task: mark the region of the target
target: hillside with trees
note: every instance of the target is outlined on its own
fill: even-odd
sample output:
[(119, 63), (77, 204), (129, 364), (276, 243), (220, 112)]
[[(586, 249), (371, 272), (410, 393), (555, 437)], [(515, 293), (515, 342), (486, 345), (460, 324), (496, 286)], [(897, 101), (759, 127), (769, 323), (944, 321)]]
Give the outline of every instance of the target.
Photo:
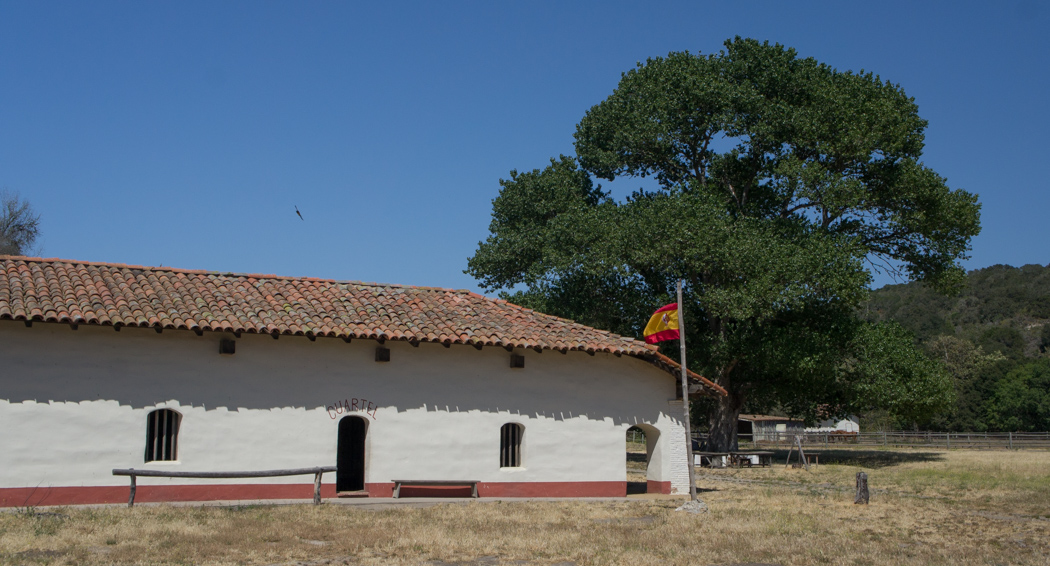
[(889, 285), (873, 292), (863, 309), (870, 321), (894, 321), (913, 333), (917, 342), (931, 357), (944, 363), (952, 375), (956, 401), (950, 409), (936, 413), (928, 425), (935, 430), (968, 431), (1050, 431), (1050, 266), (1028, 265), (1018, 268), (1001, 264), (970, 272), (960, 294), (948, 298), (920, 283)]

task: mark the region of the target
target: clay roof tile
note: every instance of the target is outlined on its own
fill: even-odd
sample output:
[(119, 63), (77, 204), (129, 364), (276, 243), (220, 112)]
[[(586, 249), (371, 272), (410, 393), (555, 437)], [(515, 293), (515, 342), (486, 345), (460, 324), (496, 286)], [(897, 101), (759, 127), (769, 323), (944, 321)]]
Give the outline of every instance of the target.
[[(82, 323), (239, 332), (422, 341), (478, 345), (620, 353), (644, 359), (670, 372), (677, 365), (648, 344), (464, 290), (252, 274), (243, 274), (0, 255), (0, 320), (71, 321)], [(690, 372), (710, 393), (725, 394), (720, 387)]]

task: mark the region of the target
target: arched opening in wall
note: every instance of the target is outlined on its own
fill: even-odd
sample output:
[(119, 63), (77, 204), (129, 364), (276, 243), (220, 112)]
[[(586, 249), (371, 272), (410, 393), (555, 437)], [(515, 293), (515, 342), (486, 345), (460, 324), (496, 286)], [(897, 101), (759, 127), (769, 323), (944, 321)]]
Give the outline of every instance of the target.
[(522, 451), (522, 444), (524, 433), (524, 426), (517, 423), (506, 423), (501, 427), (500, 434), (500, 468), (515, 468), (523, 466)]
[(656, 428), (649, 425), (637, 425), (629, 428), (626, 433), (626, 445), (627, 495), (647, 493), (656, 489), (649, 486), (648, 475), (649, 465), (653, 457), (655, 447), (660, 434)]
[(356, 492), (364, 490), (365, 480), (365, 452), (368, 423), (363, 417), (355, 416), (346, 416), (339, 421), (338, 430), (337, 465), (336, 492)]
[(147, 426), (144, 462), (164, 461), (176, 461), (178, 456), (178, 434), (182, 416), (174, 410), (165, 408), (152, 411), (147, 415)]

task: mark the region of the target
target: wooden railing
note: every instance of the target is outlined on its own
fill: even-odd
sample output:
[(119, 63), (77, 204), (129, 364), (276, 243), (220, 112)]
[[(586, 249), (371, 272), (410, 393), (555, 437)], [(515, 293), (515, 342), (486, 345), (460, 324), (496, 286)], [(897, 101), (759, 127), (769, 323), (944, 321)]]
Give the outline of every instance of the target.
[(200, 478), (221, 479), (244, 478), (278, 477), (300, 475), (315, 475), (313, 504), (321, 504), (321, 498), (320, 492), (322, 474), (328, 472), (334, 472), (338, 469), (334, 466), (294, 469), (258, 471), (197, 472), (130, 469), (113, 469), (112, 473), (116, 476), (130, 476), (130, 490), (128, 508), (133, 506), (136, 493), (136, 477)]
[[(801, 437), (803, 444), (812, 447), (827, 448), (856, 446), (961, 449), (997, 449), (1012, 450), (1035, 449), (1050, 449), (1050, 432), (1028, 433), (1013, 432), (993, 433), (963, 432), (886, 431), (855, 433), (809, 432), (788, 431), (758, 435), (738, 435), (738, 444), (741, 449), (774, 448), (788, 448), (797, 436)], [(703, 442), (707, 438), (699, 434), (696, 440)]]

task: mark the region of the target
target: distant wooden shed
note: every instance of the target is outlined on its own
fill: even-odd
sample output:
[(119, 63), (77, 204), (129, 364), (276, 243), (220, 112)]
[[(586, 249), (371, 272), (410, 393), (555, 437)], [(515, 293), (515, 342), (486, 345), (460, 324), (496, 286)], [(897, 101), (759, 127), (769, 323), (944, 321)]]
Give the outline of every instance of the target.
[(743, 414), (738, 416), (738, 437), (743, 440), (762, 441), (786, 441), (798, 434), (804, 434), (804, 421), (787, 417), (765, 415)]

